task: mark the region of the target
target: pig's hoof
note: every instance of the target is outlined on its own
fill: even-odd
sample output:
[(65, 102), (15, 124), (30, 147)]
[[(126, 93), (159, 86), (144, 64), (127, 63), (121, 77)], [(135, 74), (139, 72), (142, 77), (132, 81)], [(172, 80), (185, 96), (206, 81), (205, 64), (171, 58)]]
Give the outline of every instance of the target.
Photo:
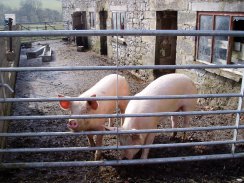
[(176, 136), (171, 136), (168, 138), (172, 141), (175, 141), (176, 140)]
[(173, 132), (170, 138), (170, 140), (174, 141), (175, 139), (176, 141), (176, 137), (177, 133), (175, 132)]
[(181, 138), (182, 141), (184, 142), (189, 141), (189, 137), (188, 137), (185, 135), (184, 134)]
[(186, 138), (181, 138), (182, 142), (188, 142), (193, 140), (188, 137), (184, 137)]
[(96, 146), (95, 143), (90, 143), (90, 147), (95, 147)]
[(102, 159), (102, 155), (100, 154), (95, 154), (95, 161), (98, 161)]

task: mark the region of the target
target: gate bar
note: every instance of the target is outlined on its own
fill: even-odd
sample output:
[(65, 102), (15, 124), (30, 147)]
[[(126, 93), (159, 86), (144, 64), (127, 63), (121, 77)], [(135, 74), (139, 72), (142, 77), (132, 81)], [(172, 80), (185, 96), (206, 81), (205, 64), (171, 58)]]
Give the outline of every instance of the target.
[(231, 68), (235, 69), (244, 68), (244, 65), (236, 65), (232, 64), (226, 65), (215, 65), (197, 64), (193, 64), (191, 65), (148, 65), (120, 66), (73, 66), (69, 66), (49, 67), (2, 67), (0, 68), (0, 72), (11, 72), (30, 71), (80, 71), (109, 70), (113, 70), (113, 71), (117, 69), (120, 70), (127, 70), (146, 69), (206, 69)]
[(105, 150), (116, 150), (135, 149), (142, 149), (151, 148), (149, 149), (156, 148), (163, 148), (182, 147), (202, 146), (224, 145), (231, 144), (243, 144), (244, 140), (237, 141), (233, 140), (228, 140), (226, 141), (214, 141), (194, 142), (179, 143), (161, 144), (156, 144), (136, 145), (126, 145), (122, 146), (118, 145), (112, 146), (108, 146), (88, 147), (64, 147), (44, 148), (14, 148), (0, 149), (0, 153), (18, 153), (43, 152), (61, 152), (80, 151), (86, 151)]
[(244, 37), (244, 31), (240, 31), (220, 30), (35, 30), (31, 31), (1, 31), (0, 33), (0, 37), (27, 37), (46, 36), (48, 37), (53, 36), (229, 36), (240, 37)]
[(91, 161), (81, 161), (51, 162), (36, 162), (32, 163), (28, 162), (20, 163), (0, 163), (0, 169), (13, 168), (34, 168), (55, 167), (73, 167), (94, 166), (120, 166), (125, 165), (146, 164), (152, 164), (167, 163), (182, 162), (197, 161), (212, 160), (216, 160), (236, 158), (242, 158), (244, 157), (244, 153), (237, 153), (233, 154), (220, 154), (210, 155), (190, 156), (177, 157), (163, 158), (139, 159), (127, 160), (111, 160)]
[(168, 95), (148, 96), (113, 96), (93, 97), (75, 97), (59, 98), (55, 97), (51, 98), (4, 98), (6, 99), (0, 98), (0, 102), (6, 102), (4, 103), (11, 102), (40, 102), (67, 101), (86, 101), (91, 100), (89, 101), (97, 100), (95, 101), (112, 100), (148, 100), (167, 99), (175, 99), (190, 98), (188, 99), (197, 98), (215, 98), (238, 97), (242, 97), (242, 94), (238, 93), (231, 93), (225, 94), (227, 93), (224, 93), (220, 94), (202, 94), (182, 95)]
[(2, 119), (3, 120), (38, 120), (47, 119), (45, 120), (52, 119), (84, 119), (103, 118), (113, 118), (136, 117), (147, 117), (166, 116), (173, 116), (200, 115), (206, 115), (219, 114), (217, 115), (224, 114), (229, 114), (244, 113), (244, 110), (217, 110), (215, 111), (201, 111), (181, 112), (162, 112), (152, 113), (132, 114), (106, 114), (86, 115), (56, 115), (36, 116), (0, 116), (0, 123)]
[[(237, 126), (213, 126), (211, 127), (200, 127), (180, 128), (170, 128), (156, 129), (136, 130), (119, 130), (118, 132), (116, 131), (92, 131), (72, 132), (34, 132), (14, 133), (0, 133), (0, 137), (25, 137), (48, 136), (64, 136), (68, 135), (71, 136), (90, 135), (103, 135), (101, 134), (108, 135), (132, 134), (151, 133), (162, 133), (181, 132), (187, 132), (202, 131), (206, 131), (225, 130), (230, 130), (237, 129)], [(238, 130), (239, 129), (244, 129), (244, 125), (240, 125), (238, 128)]]

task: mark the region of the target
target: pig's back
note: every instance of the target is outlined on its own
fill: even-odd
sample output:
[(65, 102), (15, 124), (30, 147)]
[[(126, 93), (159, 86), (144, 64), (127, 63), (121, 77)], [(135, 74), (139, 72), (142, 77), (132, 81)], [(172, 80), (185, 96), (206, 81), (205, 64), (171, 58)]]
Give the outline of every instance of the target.
[(162, 76), (155, 80), (151, 83), (144, 89), (139, 93), (138, 92), (137, 96), (145, 96), (166, 95), (175, 95), (192, 94), (196, 94), (197, 92), (197, 90), (194, 83), (193, 82), (189, 77), (183, 74), (168, 74), (163, 76)]
[(91, 88), (81, 95), (85, 96), (89, 96), (95, 94), (98, 96), (115, 96), (117, 93), (117, 79), (118, 81), (118, 94), (119, 96), (128, 95), (129, 86), (126, 80), (123, 76), (115, 74), (111, 74), (106, 76), (100, 80)]
[[(168, 95), (177, 95), (192, 94), (196, 94), (197, 90), (193, 82), (190, 78), (185, 75), (181, 74), (169, 74), (167, 75), (161, 76), (161, 77), (155, 80), (139, 93), (135, 95), (138, 96), (147, 96)], [(128, 105), (126, 111), (126, 113), (141, 113), (171, 111), (176, 111), (181, 105), (189, 103), (196, 103), (196, 99), (158, 99), (154, 100), (131, 100)]]

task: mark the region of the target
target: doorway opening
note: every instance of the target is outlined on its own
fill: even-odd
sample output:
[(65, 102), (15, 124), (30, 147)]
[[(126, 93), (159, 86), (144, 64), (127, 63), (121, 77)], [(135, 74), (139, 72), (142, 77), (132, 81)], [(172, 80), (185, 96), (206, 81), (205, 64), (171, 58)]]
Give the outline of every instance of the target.
[[(177, 36), (157, 36), (156, 38), (155, 59), (155, 65), (175, 65), (176, 61), (176, 50)], [(159, 30), (177, 30), (177, 11), (157, 11), (156, 14), (156, 29)], [(154, 75), (156, 78), (166, 74), (173, 73), (176, 71), (172, 69), (157, 69), (155, 70), (154, 71)]]
[[(107, 11), (101, 11), (99, 12), (100, 24), (100, 30), (106, 30), (107, 28), (107, 23), (106, 25), (108, 15)], [(103, 55), (107, 55), (107, 36), (100, 36), (100, 54)]]
[[(86, 13), (85, 11), (81, 12), (82, 11), (78, 11), (74, 12), (71, 16), (72, 16), (73, 28), (73, 30), (83, 30), (87, 29)], [(88, 38), (83, 36), (84, 37), (78, 36), (75, 37), (76, 45), (79, 46), (84, 46), (85, 49), (89, 48), (88, 47)]]

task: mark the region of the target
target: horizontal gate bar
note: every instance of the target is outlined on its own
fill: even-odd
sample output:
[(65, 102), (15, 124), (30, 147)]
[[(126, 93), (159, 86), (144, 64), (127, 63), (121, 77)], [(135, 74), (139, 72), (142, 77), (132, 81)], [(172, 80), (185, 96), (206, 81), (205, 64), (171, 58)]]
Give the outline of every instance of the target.
[(94, 100), (98, 101), (109, 100), (145, 100), (151, 99), (149, 100), (166, 99), (173, 99), (192, 98), (211, 98), (238, 97), (243, 97), (243, 95), (242, 94), (234, 93), (230, 93), (226, 94), (225, 93), (221, 94), (201, 94), (181, 95), (170, 95), (146, 96), (113, 96), (93, 97), (78, 97), (58, 98), (0, 98), (0, 102), (6, 102), (4, 103), (11, 102), (44, 102), (63, 101), (61, 100), (70, 101), (86, 101), (90, 100), (90, 101)]
[(24, 30), (26, 31), (1, 31), (0, 33), (0, 37), (25, 37), (46, 36), (227, 36), (244, 37), (244, 31), (239, 31), (217, 30), (165, 30), (36, 30), (30, 31)]
[(47, 119), (45, 120), (52, 119), (84, 119), (103, 118), (115, 118), (134, 117), (147, 117), (166, 116), (177, 116), (196, 115), (209, 115), (218, 114), (216, 115), (225, 114), (229, 114), (244, 113), (244, 110), (218, 110), (214, 111), (201, 111), (181, 112), (162, 112), (152, 113), (132, 114), (106, 114), (86, 115), (56, 115), (36, 116), (0, 116), (0, 122), (6, 120), (40, 120)]
[(0, 68), (0, 72), (11, 72), (30, 71), (85, 71), (104, 70), (127, 70), (146, 69), (209, 69), (228, 68), (232, 68), (236, 69), (240, 68), (244, 68), (244, 65), (236, 65), (232, 64), (224, 65), (215, 65), (197, 64), (194, 64), (190, 65), (141, 65), (121, 66), (69, 66), (49, 67), (2, 67)]
[(142, 159), (126, 160), (115, 160), (87, 161), (69, 161), (63, 162), (65, 161), (59, 162), (35, 162), (29, 163), (31, 162), (13, 163), (0, 163), (0, 167), (1, 169), (12, 168), (34, 168), (55, 167), (72, 167), (93, 166), (120, 166), (125, 165), (146, 164), (156, 164), (163, 163), (184, 162), (193, 161), (214, 160), (228, 159), (237, 158), (242, 158), (244, 157), (244, 153), (236, 153), (234, 154), (220, 154), (210, 155), (190, 156), (177, 157), (161, 158)]
[(64, 136), (68, 135), (71, 136), (90, 135), (111, 135), (130, 134), (149, 133), (163, 133), (180, 132), (184, 132), (201, 131), (205, 131), (224, 130), (243, 129), (244, 129), (244, 125), (240, 125), (239, 127), (233, 126), (219, 126), (205, 127), (201, 127), (181, 128), (170, 128), (156, 129), (136, 130), (129, 130), (109, 131), (92, 131), (72, 132), (33, 132), (13, 133), (0, 133), (0, 137), (24, 137), (29, 136), (27, 137), (46, 136)]
[(158, 144), (138, 145), (134, 145), (114, 146), (110, 146), (90, 147), (64, 147), (44, 148), (20, 148), (4, 149), (0, 149), (0, 153), (18, 153), (43, 152), (60, 152), (79, 151), (86, 151), (105, 150), (115, 150), (134, 149), (143, 149), (148, 148), (152, 149), (153, 148), (163, 148), (182, 147), (201, 146), (209, 146), (218, 145), (237, 144), (243, 144), (244, 140), (237, 141), (229, 140), (227, 141), (223, 141), (195, 142), (178, 143), (162, 144)]

